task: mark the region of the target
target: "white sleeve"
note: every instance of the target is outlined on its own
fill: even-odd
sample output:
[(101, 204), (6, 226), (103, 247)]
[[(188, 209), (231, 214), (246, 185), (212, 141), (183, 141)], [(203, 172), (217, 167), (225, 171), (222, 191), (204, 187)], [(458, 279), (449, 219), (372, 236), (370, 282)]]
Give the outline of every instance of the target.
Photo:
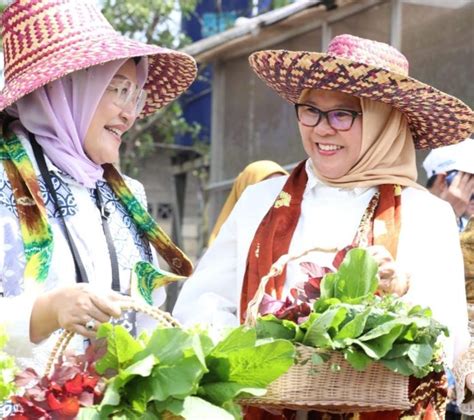
[(261, 222), (283, 187), (286, 177), (279, 177), (260, 182), (245, 189), (212, 245), (204, 255), (193, 274), (184, 284), (173, 311), (174, 316), (185, 325), (200, 323), (210, 324), (213, 331), (217, 332), (226, 327), (234, 327), (240, 324), (239, 315), (239, 307), (241, 291), (248, 251), (256, 231)]
[(448, 327), (450, 336), (445, 342), (444, 348), (448, 365), (452, 366), (454, 360), (467, 350), (470, 340), (468, 329), (467, 303), (465, 289), (464, 268), (457, 225), (453, 210), (447, 203), (436, 200), (424, 206), (424, 215), (422, 220), (413, 220), (403, 227), (405, 222), (402, 218), (402, 227), (409, 236), (404, 236), (405, 252), (404, 257), (411, 262), (409, 271), (412, 276), (409, 290), (405, 298), (413, 303), (428, 306), (432, 309), (434, 318)]
[(235, 326), (240, 324), (237, 315), (237, 304), (238, 300), (236, 283), (237, 269), (237, 238), (236, 231), (239, 214), (237, 205), (221, 229), (215, 241), (202, 258), (192, 276), (184, 283), (174, 308), (173, 315), (186, 326), (198, 323), (209, 324), (214, 330), (219, 330), (227, 326)]
[(24, 258), (23, 243), (20, 235), (18, 223), (16, 219), (4, 209), (0, 208), (0, 247), (0, 324), (4, 325), (9, 339), (7, 343), (6, 351), (18, 357), (32, 357), (32, 350), (34, 346), (30, 341), (29, 331), (31, 313), (35, 297), (31, 296), (27, 296), (24, 292), (23, 278), (24, 264)]

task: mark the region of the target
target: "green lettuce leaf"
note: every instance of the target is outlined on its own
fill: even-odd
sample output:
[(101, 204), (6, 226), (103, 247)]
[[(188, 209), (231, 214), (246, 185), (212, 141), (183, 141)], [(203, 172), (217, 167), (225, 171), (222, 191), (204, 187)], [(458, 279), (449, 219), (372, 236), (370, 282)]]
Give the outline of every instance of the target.
[(152, 377), (153, 396), (152, 399), (156, 400), (163, 401), (171, 397), (182, 399), (189, 395), (195, 394), (198, 389), (200, 380), (206, 371), (197, 357), (187, 357), (172, 366), (158, 366), (154, 369)]
[(234, 382), (217, 382), (203, 385), (199, 390), (198, 395), (215, 404), (221, 406), (227, 402), (231, 401), (240, 396), (262, 396), (266, 394), (266, 388), (260, 388), (250, 387)]
[(106, 323), (100, 326), (97, 333), (97, 338), (105, 338), (107, 341), (107, 352), (104, 357), (96, 363), (96, 371), (100, 374), (104, 374), (108, 369), (118, 370), (130, 364), (136, 353), (142, 350), (142, 346), (131, 336), (125, 328), (119, 325), (116, 326)]
[(188, 396), (183, 401), (175, 400), (166, 407), (166, 409), (176, 415), (182, 416), (187, 420), (219, 419), (220, 420), (234, 420), (234, 416), (224, 409), (210, 403), (201, 398), (194, 396)]
[(337, 330), (338, 327), (344, 319), (347, 313), (347, 309), (343, 307), (335, 307), (337, 308), (330, 309), (325, 312), (313, 322), (313, 324), (309, 327), (303, 340), (303, 344), (310, 346), (324, 348), (332, 348), (332, 340), (328, 332), (331, 328)]
[(226, 353), (219, 352), (220, 356), (218, 357), (212, 355), (207, 358), (209, 373), (204, 376), (202, 383), (204, 384), (216, 382), (236, 382), (251, 387), (265, 387), (284, 373), (294, 364), (294, 358), (295, 352), (293, 344), (285, 340), (276, 340), (272, 342), (263, 344), (256, 347), (250, 347), (237, 350)]
[(394, 342), (399, 336), (403, 329), (403, 325), (395, 325), (387, 334), (383, 335), (376, 335), (377, 338), (365, 341), (362, 340), (362, 337), (358, 339), (354, 339), (353, 343), (358, 345), (364, 350), (367, 355), (373, 359), (377, 360), (381, 358), (387, 354), (392, 348)]
[(213, 356), (217, 356), (230, 353), (236, 351), (250, 347), (254, 347), (256, 342), (256, 333), (255, 329), (249, 329), (244, 326), (242, 326), (232, 330), (226, 337), (217, 344), (210, 354)]
[(344, 349), (344, 354), (345, 358), (352, 367), (356, 370), (360, 371), (364, 371), (373, 361), (373, 359), (363, 352), (358, 350), (351, 346), (345, 350)]
[(336, 340), (342, 340), (348, 338), (356, 338), (360, 336), (364, 331), (365, 325), (369, 315), (371, 311), (371, 308), (366, 308), (363, 312), (359, 313), (350, 321), (341, 328), (334, 338)]
[(347, 253), (336, 274), (336, 279), (334, 287), (334, 293), (335, 297), (345, 301), (366, 297), (372, 295), (377, 290), (378, 284), (378, 279), (377, 275), (378, 269), (378, 265), (373, 257), (364, 249), (356, 248), (351, 250)]
[(268, 315), (258, 319), (257, 318), (256, 333), (259, 338), (265, 338), (286, 339), (291, 340), (295, 338), (297, 334), (298, 328), (297, 324), (291, 321), (285, 320), (281, 320), (277, 318), (273, 315)]

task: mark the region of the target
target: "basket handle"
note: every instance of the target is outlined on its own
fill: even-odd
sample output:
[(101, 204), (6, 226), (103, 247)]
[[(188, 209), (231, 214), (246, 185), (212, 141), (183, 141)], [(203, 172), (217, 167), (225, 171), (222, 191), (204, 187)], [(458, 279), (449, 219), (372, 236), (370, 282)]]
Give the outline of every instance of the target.
[(335, 248), (327, 248), (315, 247), (297, 254), (284, 254), (272, 265), (267, 275), (263, 276), (261, 280), (257, 291), (251, 301), (248, 303), (246, 319), (244, 324), (249, 327), (255, 327), (259, 311), (260, 305), (265, 294), (266, 287), (270, 279), (279, 275), (282, 273), (286, 265), (290, 262), (313, 252), (335, 253), (339, 250)]
[[(155, 307), (139, 303), (135, 301), (123, 303), (120, 305), (122, 311), (131, 310), (143, 313), (151, 317), (157, 321), (159, 325), (167, 327), (181, 327), (181, 324), (168, 313), (161, 310)], [(70, 331), (64, 330), (60, 335), (48, 359), (45, 371), (45, 375), (49, 377), (55, 362), (63, 354), (72, 338), (74, 337), (75, 333)]]

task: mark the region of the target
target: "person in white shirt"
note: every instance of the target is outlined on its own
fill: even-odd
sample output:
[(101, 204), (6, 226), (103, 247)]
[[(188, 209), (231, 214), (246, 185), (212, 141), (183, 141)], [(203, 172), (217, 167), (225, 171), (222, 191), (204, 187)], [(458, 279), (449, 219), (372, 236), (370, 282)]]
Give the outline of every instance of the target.
[[(349, 246), (366, 246), (379, 262), (379, 290), (401, 294), (406, 301), (431, 307), (435, 318), (450, 328), (450, 338), (445, 344), (448, 363), (458, 362), (466, 352), (469, 343), (462, 260), (455, 218), (451, 207), (416, 183), (415, 148), (433, 148), (458, 142), (467, 137), (472, 127), (473, 111), (461, 101), (409, 77), (407, 59), (394, 48), (382, 43), (347, 35), (339, 35), (332, 40), (326, 53), (278, 50), (256, 52), (249, 57), (251, 67), (264, 82), (286, 100), (294, 104), (303, 146), (309, 158), (297, 166), (290, 176), (269, 180), (247, 188), (211, 247), (203, 257), (194, 274), (184, 285), (173, 312), (177, 319), (187, 324), (207, 323), (217, 330), (243, 322), (247, 305), (254, 295), (260, 280), (280, 256), (285, 254), (298, 255), (306, 250), (319, 248), (314, 252), (288, 264), (286, 271), (267, 287), (267, 292), (283, 299), (293, 287), (307, 279), (299, 266), (302, 261), (313, 261), (322, 266), (331, 267), (335, 253)], [(474, 367), (471, 363), (461, 386), (471, 389)], [(254, 413), (248, 419), (284, 418)], [(434, 408), (442, 414), (444, 401)], [(445, 302), (456, 302), (448, 311)], [(432, 409), (426, 406), (416, 408), (424, 412)], [(423, 416), (420, 412), (404, 414)]]
[(468, 221), (474, 214), (474, 139), (467, 139), (460, 143), (439, 148), (430, 152), (423, 162), (423, 166), (425, 170), (428, 179), (427, 183), (427, 187), (433, 194), (450, 203), (458, 219), (458, 224), (460, 231), (464, 230)]
[[(128, 39), (114, 30), (92, 0), (45, 1), (39, 2), (13, 1), (2, 13), (2, 36), (5, 65), (5, 86), (0, 93), (0, 323), (5, 325), (9, 339), (6, 351), (14, 355), (20, 367), (42, 371), (61, 328), (76, 333), (77, 348), (84, 348), (84, 338), (94, 338), (99, 324), (121, 315), (122, 304), (130, 300), (132, 271), (139, 261), (151, 263), (155, 260), (150, 244), (170, 263), (171, 270), (186, 275), (192, 271), (191, 263), (160, 229), (147, 212), (145, 195), (141, 184), (121, 175), (114, 165), (119, 162), (119, 149), (123, 136), (133, 125), (137, 117), (149, 115), (175, 98), (191, 84), (196, 74), (195, 61), (186, 54)], [(123, 324), (130, 330), (140, 329), (148, 322), (130, 314)], [(165, 298), (164, 291), (158, 290), (147, 299), (150, 304), (161, 305)]]

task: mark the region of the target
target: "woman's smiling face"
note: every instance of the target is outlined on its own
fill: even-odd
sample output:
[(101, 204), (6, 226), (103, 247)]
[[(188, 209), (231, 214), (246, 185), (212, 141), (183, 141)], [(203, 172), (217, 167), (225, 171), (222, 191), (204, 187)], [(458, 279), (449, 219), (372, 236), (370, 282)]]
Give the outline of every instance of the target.
[[(362, 143), (362, 116), (358, 115), (355, 119), (350, 129), (346, 131), (337, 131), (328, 124), (327, 118), (322, 117), (318, 125), (314, 127), (309, 127), (298, 123), (304, 149), (310, 158), (316, 170), (323, 176), (330, 179), (337, 179), (347, 174), (359, 159)], [(322, 111), (329, 111), (334, 109), (361, 112), (360, 100), (353, 96), (338, 92), (311, 89), (303, 92), (299, 102), (316, 107)]]
[[(121, 137), (133, 124), (137, 116), (135, 110), (135, 104), (131, 103), (124, 107), (117, 106), (116, 101), (116, 94), (112, 91), (106, 90), (101, 99), (93, 116), (84, 140), (84, 151), (91, 160), (97, 164), (101, 165), (105, 163), (116, 163), (119, 159), (119, 150), (121, 143)], [(122, 65), (115, 75), (113, 79), (124, 80), (130, 80), (134, 86), (137, 84), (137, 71), (135, 62), (131, 59)]]

